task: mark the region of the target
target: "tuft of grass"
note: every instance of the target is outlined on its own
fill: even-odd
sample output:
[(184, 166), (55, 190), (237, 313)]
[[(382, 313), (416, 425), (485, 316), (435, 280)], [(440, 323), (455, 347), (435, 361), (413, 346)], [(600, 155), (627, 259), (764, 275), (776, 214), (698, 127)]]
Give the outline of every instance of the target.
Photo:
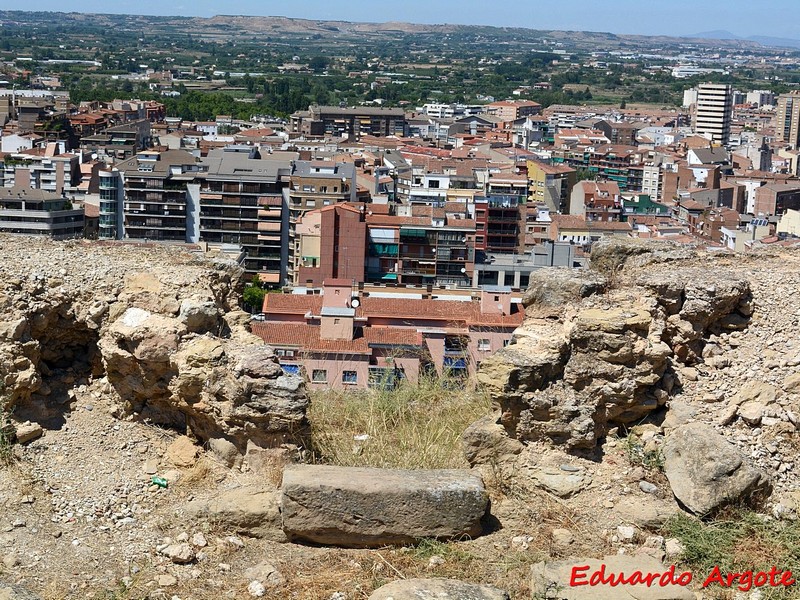
[(10, 419), (10, 413), (0, 406), (0, 466), (7, 466), (14, 462), (14, 454), (13, 449), (15, 438), (15, 431)]
[(648, 470), (664, 471), (664, 457), (660, 450), (645, 450), (645, 445), (638, 436), (630, 433), (624, 438), (624, 448), (629, 461), (633, 465), (642, 467)]
[[(704, 580), (717, 565), (723, 574), (747, 571), (768, 571), (774, 566), (781, 570), (790, 570), (794, 573), (800, 572), (800, 521), (778, 521), (741, 508), (732, 508), (719, 515), (715, 520), (707, 522), (685, 515), (677, 515), (665, 525), (663, 535), (679, 539), (686, 549), (678, 561), (683, 566), (693, 571), (696, 579)], [(798, 585), (787, 588), (761, 588), (762, 600), (795, 600), (798, 596)], [(708, 592), (722, 594), (714, 597), (724, 597), (724, 591), (712, 583)]]
[[(309, 415), (312, 432), (312, 445), (320, 462), (344, 466), (366, 466), (387, 468), (423, 469), (468, 467), (461, 446), (461, 435), (471, 423), (490, 412), (491, 401), (485, 392), (474, 389), (456, 389), (455, 383), (447, 377), (425, 376), (416, 384), (403, 381), (396, 389), (342, 390), (312, 391)], [(368, 436), (363, 440), (356, 436)]]

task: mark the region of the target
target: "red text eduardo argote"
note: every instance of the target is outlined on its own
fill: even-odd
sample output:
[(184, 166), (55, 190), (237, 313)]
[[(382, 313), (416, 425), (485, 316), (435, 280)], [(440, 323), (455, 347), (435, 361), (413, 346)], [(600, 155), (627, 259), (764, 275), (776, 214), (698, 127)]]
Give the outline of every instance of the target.
[[(593, 570), (590, 565), (579, 565), (572, 568), (569, 583), (570, 587), (589, 586), (608, 586), (612, 587), (642, 585), (649, 587), (688, 586), (696, 579), (691, 571), (677, 572), (675, 565), (662, 572), (651, 572), (633, 571), (628, 573), (608, 571), (604, 563)], [(709, 573), (705, 574), (700, 586), (702, 588), (717, 586), (724, 588), (734, 588), (744, 592), (760, 587), (790, 587), (796, 584), (791, 571), (772, 566), (769, 571), (760, 571), (724, 572), (716, 565)]]

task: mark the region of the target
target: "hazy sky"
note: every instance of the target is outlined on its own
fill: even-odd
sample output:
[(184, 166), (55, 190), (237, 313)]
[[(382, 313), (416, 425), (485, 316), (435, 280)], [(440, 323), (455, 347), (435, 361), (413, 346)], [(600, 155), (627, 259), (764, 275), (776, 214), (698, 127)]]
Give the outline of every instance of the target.
[[(117, 3), (104, 0), (38, 0), (30, 8), (34, 10), (74, 11), (103, 13), (122, 12), (156, 15), (211, 16), (218, 14), (285, 16), (304, 18), (378, 22), (398, 20), (421, 23), (455, 23), (529, 27), (533, 28), (602, 31), (625, 33), (682, 35), (714, 30), (727, 30), (740, 36), (759, 35), (796, 38), (800, 36), (797, 28), (798, 0), (772, 0), (764, 4), (750, 0), (510, 0), (495, 2), (484, 0), (401, 0), (394, 2), (380, 2), (361, 0), (301, 0), (292, 2), (268, 0), (176, 0), (170, 3), (159, 0), (141, 0), (131, 3)], [(0, 9), (20, 8), (18, 2), (11, 6), (9, 0), (0, 0)]]

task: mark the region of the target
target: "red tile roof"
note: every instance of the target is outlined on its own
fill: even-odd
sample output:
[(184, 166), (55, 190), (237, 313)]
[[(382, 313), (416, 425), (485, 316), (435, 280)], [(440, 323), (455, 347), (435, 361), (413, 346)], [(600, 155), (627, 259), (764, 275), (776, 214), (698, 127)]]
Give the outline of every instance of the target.
[(403, 346), (422, 346), (422, 336), (416, 331), (409, 329), (374, 327), (359, 327), (355, 328), (353, 340), (332, 340), (320, 339), (320, 327), (301, 323), (276, 323), (261, 322), (252, 324), (252, 332), (262, 338), (265, 343), (275, 346), (284, 346), (300, 348), (306, 351), (371, 355), (371, 346), (378, 345)]
[[(409, 298), (387, 298), (368, 296), (360, 298), (360, 305), (356, 311), (356, 317), (369, 319), (382, 317), (401, 318), (412, 320), (443, 321), (443, 326), (456, 322), (463, 322), (469, 325), (494, 325), (515, 327), (521, 324), (524, 316), (519, 304), (511, 304), (511, 315), (482, 314), (480, 301), (461, 301)], [(285, 314), (304, 315), (310, 312), (315, 315), (320, 315), (323, 297), (315, 295), (269, 294), (265, 298), (263, 310), (269, 319), (269, 314)], [(414, 327), (413, 322), (408, 325)]]

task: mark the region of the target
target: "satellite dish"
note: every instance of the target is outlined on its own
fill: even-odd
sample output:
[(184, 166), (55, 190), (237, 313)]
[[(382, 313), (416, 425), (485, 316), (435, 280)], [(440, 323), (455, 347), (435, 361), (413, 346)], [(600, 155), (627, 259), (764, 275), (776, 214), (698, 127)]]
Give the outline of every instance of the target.
[(360, 302), (357, 298), (353, 298), (351, 304), (352, 308), (357, 308), (360, 306)]
[(461, 271), (462, 274), (465, 274), (466, 272), (466, 268), (462, 267), (460, 271)]

